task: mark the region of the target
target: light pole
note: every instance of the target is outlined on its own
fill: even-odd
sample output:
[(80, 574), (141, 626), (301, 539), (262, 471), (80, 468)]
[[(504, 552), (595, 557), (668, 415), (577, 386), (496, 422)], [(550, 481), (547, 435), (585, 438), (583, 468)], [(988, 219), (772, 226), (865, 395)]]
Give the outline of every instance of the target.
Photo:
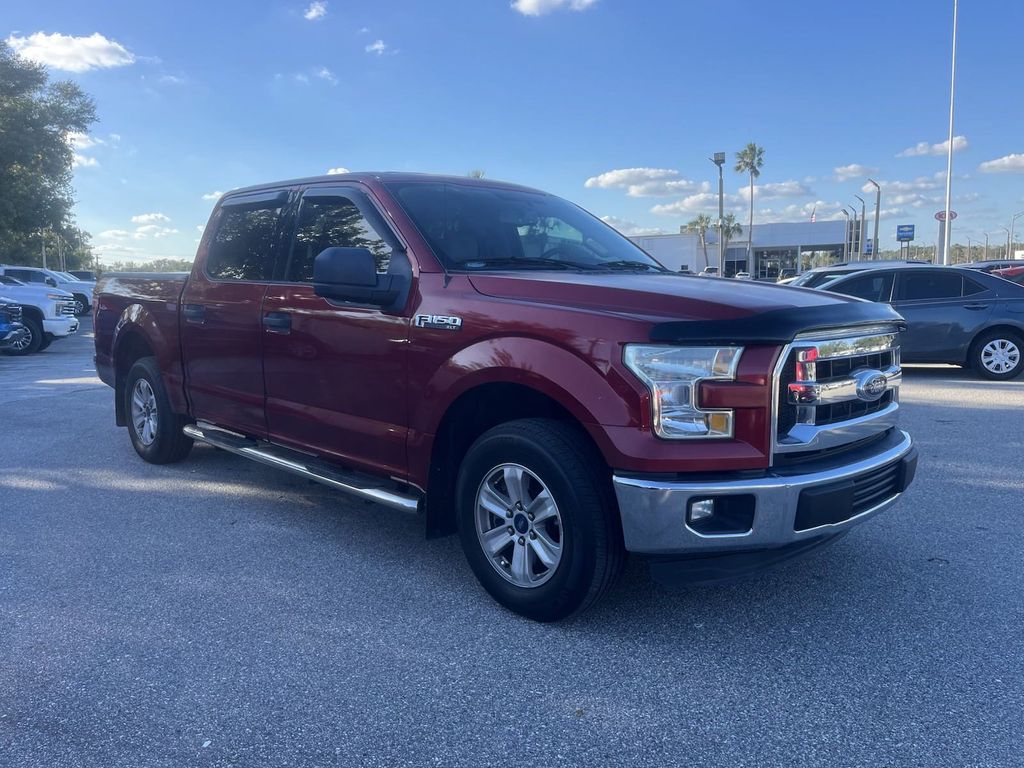
[(983, 253), (983, 261), (988, 261), (989, 237), (989, 233), (985, 232), (984, 235), (985, 239), (985, 243)]
[(1009, 249), (1007, 256), (1008, 260), (1014, 258), (1011, 252), (1013, 248), (1013, 244), (1015, 223), (1016, 219), (1024, 215), (1024, 210), (1013, 215), (1011, 219), (1010, 230), (1010, 234)]
[(1007, 237), (1006, 243), (1007, 243), (1005, 252), (1004, 259), (1009, 259), (1010, 233), (1010, 229), (1006, 227), (1000, 227), (1006, 233)]
[(957, 19), (958, 15), (958, 0), (954, 0), (953, 9), (953, 23), (951, 69), (949, 122), (945, 198), (945, 219), (943, 223), (944, 231), (942, 262), (945, 266), (949, 264), (949, 257), (951, 217), (950, 211), (951, 207), (951, 192), (954, 127), (954, 102), (955, 86)]
[(716, 152), (710, 160), (718, 167), (719, 183), (719, 189), (718, 193), (719, 201), (718, 234), (718, 249), (719, 253), (718, 276), (722, 277), (724, 273), (724, 195), (723, 168), (726, 157), (726, 152)]
[(868, 179), (868, 183), (875, 187), (876, 193), (876, 199), (875, 204), (873, 245), (872, 252), (873, 258), (879, 259), (879, 242), (878, 238), (880, 209), (880, 185), (872, 179)]
[(972, 259), (972, 240), (968, 235), (967, 240), (968, 246), (967, 263), (971, 263)]
[(861, 220), (859, 232), (859, 241), (858, 245), (859, 255), (862, 260), (864, 256), (864, 239), (866, 227), (865, 225), (866, 211), (866, 205), (864, 199), (858, 195), (854, 195), (856, 199), (860, 200), (861, 204)]
[(850, 215), (845, 207), (840, 211), (846, 218), (846, 228), (844, 234), (843, 257), (843, 261), (845, 264), (848, 260), (849, 232), (850, 230)]

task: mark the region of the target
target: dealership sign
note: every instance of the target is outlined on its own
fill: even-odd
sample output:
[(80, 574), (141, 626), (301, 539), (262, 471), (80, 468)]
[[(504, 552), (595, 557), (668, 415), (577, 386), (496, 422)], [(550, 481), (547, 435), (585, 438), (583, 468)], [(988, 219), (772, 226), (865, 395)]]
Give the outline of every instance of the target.
[[(936, 221), (945, 221), (946, 214), (944, 210), (936, 212), (935, 217)], [(957, 213), (951, 209), (949, 213), (950, 221), (957, 219)]]
[(915, 225), (897, 225), (896, 238), (898, 242), (912, 242), (915, 238)]

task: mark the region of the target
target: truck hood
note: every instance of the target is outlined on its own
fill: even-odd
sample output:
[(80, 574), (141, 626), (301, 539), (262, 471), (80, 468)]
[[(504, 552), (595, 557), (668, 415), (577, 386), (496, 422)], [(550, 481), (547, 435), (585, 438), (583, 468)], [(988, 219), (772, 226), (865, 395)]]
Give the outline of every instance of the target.
[(586, 309), (647, 319), (652, 322), (651, 339), (665, 341), (699, 340), (705, 343), (788, 343), (798, 333), (818, 329), (870, 323), (903, 323), (902, 319), (890, 306), (815, 290), (722, 278), (700, 277), (669, 273), (626, 274), (620, 273), (532, 273), (499, 273), (472, 275), (470, 281), (476, 290), (487, 296)]
[(0, 292), (10, 297), (30, 301), (34, 300), (43, 301), (47, 301), (47, 295), (58, 295), (69, 300), (73, 299), (72, 294), (65, 290), (48, 286), (12, 285), (4, 284), (0, 284)]

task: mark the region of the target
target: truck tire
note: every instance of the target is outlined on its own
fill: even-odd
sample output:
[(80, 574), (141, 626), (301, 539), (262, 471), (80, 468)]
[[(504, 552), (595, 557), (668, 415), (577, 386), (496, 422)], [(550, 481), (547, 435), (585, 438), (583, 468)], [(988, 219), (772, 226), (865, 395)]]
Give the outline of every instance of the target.
[(82, 316), (88, 311), (90, 304), (88, 297), (84, 294), (74, 293), (73, 296), (75, 304), (75, 316)]
[(23, 340), (16, 345), (13, 345), (4, 350), (6, 354), (14, 356), (22, 356), (31, 354), (39, 351), (42, 345), (44, 337), (44, 333), (42, 325), (40, 321), (32, 317), (23, 317), (22, 323), (29, 334), (28, 338)]
[(998, 330), (984, 333), (972, 345), (969, 358), (971, 366), (979, 376), (992, 380), (1005, 380), (1012, 379), (1024, 372), (1024, 339), (1013, 331)]
[(460, 467), (456, 490), (457, 513), (461, 543), (472, 570), (492, 597), (513, 612), (541, 622), (558, 621), (579, 612), (596, 602), (614, 583), (625, 563), (625, 550), (608, 468), (596, 451), (575, 426), (548, 419), (524, 419), (502, 424), (486, 432), (472, 444)]
[(128, 424), (128, 430), (133, 447), (142, 459), (152, 464), (163, 464), (176, 462), (186, 458), (192, 447), (194, 441), (183, 433), (182, 428), (189, 422), (186, 418), (172, 411), (156, 360), (152, 356), (138, 359), (129, 371), (124, 388), (124, 403)]
[(53, 334), (46, 333), (44, 332), (38, 351), (43, 351), (47, 349), (52, 343), (54, 339)]

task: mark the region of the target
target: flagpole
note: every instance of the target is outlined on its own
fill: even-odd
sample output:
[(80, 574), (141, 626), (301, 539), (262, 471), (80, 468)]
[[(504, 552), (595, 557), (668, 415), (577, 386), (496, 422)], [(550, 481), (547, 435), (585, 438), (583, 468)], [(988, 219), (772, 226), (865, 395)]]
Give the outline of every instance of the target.
[(954, 120), (954, 105), (956, 58), (956, 47), (958, 4), (958, 0), (954, 0), (953, 9), (953, 26), (951, 72), (950, 95), (949, 124), (945, 197), (944, 234), (943, 241), (942, 264), (949, 265), (949, 259), (951, 216), (951, 193)]

